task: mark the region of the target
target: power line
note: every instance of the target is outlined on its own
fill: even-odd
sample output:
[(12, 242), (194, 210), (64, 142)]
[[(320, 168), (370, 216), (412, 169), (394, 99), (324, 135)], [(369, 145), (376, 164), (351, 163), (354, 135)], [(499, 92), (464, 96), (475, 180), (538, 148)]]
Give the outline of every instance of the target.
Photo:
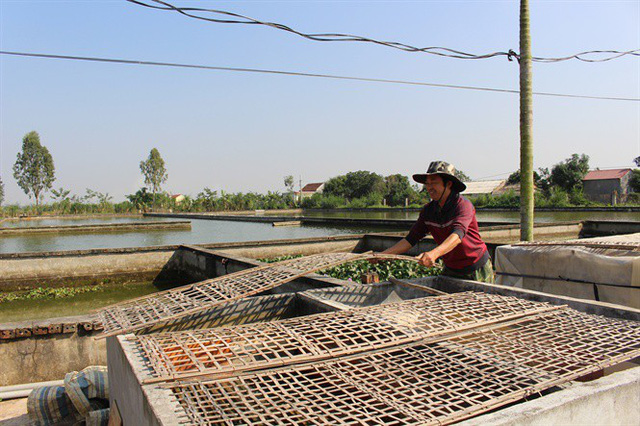
[(477, 179), (476, 180), (476, 181), (480, 181), (491, 178), (503, 176), (512, 174), (512, 172), (504, 172), (506, 173), (502, 173), (486, 176), (481, 177)]
[[(287, 32), (314, 41), (329, 42), (333, 41), (354, 42), (365, 42), (410, 52), (417, 52), (458, 59), (486, 59), (505, 55), (510, 61), (514, 58), (520, 60), (520, 55), (512, 50), (505, 52), (495, 52), (479, 55), (443, 47), (418, 47), (399, 42), (383, 41), (357, 35), (337, 33), (304, 33), (283, 24), (263, 21), (236, 13), (222, 10), (191, 7), (179, 7), (162, 0), (153, 0), (149, 3), (141, 0), (126, 0), (131, 3), (153, 9), (168, 11), (173, 11), (190, 18), (221, 24), (237, 24), (265, 26)], [(640, 56), (640, 49), (626, 51), (606, 50), (599, 50), (587, 51), (563, 57), (532, 57), (532, 61), (544, 63), (560, 62), (574, 59), (585, 62), (605, 62), (625, 56)], [(199, 15), (199, 14), (218, 15), (234, 19), (222, 19)], [(589, 55), (610, 55), (604, 58), (589, 59)]]
[[(502, 93), (518, 94), (519, 90), (461, 85), (444, 84), (401, 80), (346, 76), (303, 72), (234, 67), (211, 66), (205, 65), (164, 62), (110, 58), (89, 57), (64, 55), (7, 51), (0, 51), (0, 55), (53, 59), (71, 60), (106, 63), (113, 63), (133, 65), (142, 65), (181, 68), (221, 71), (255, 73), (332, 79), (339, 80), (358, 81), (393, 84), (455, 89), (493, 92)], [(533, 92), (533, 95), (544, 96), (589, 99), (639, 102), (640, 98), (609, 97), (541, 92)]]

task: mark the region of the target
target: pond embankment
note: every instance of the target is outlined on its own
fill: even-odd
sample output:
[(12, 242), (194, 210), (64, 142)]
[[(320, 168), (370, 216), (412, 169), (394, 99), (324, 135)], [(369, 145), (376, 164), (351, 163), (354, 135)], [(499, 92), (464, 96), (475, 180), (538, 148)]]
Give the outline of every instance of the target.
[(64, 225), (17, 227), (6, 227), (0, 228), (0, 237), (5, 236), (11, 236), (37, 234), (66, 234), (89, 233), (126, 232), (142, 232), (160, 230), (191, 230), (191, 222), (187, 221), (158, 221), (156, 222), (142, 222), (120, 223), (94, 224), (72, 225)]
[[(415, 219), (393, 219), (333, 217), (292, 216), (237, 214), (212, 214), (190, 213), (145, 213), (145, 217), (187, 218), (192, 219), (219, 220), (239, 222), (253, 222), (278, 224), (276, 223), (296, 221), (303, 225), (330, 226), (355, 227), (408, 229), (415, 223)], [(501, 220), (493, 221), (484, 220), (486, 221), (479, 221), (479, 226), (484, 227), (488, 226), (509, 225), (513, 225), (513, 222)]]

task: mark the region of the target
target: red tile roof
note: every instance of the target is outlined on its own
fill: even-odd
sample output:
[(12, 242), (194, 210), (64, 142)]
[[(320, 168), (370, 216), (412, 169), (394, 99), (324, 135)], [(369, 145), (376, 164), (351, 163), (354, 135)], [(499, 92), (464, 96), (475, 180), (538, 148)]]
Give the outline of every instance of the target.
[(599, 170), (589, 171), (583, 179), (584, 181), (591, 180), (600, 180), (615, 179), (619, 179), (623, 177), (632, 170), (628, 168), (626, 169)]
[(305, 185), (302, 189), (303, 192), (314, 192), (318, 190), (318, 188), (324, 184), (323, 182), (319, 183), (310, 183)]

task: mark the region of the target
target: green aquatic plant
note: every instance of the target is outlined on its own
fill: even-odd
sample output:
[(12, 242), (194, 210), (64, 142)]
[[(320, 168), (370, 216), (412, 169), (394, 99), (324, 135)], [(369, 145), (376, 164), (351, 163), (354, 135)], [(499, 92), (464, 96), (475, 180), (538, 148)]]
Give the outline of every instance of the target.
[(81, 294), (91, 292), (99, 292), (104, 290), (104, 285), (91, 285), (93, 286), (69, 287), (57, 287), (53, 288), (49, 287), (39, 287), (24, 291), (0, 293), (0, 303), (27, 300), (41, 300), (48, 299), (69, 298)]
[[(358, 260), (317, 272), (321, 275), (326, 275), (335, 278), (360, 283), (363, 274), (370, 273), (377, 273), (381, 281), (388, 280), (390, 276), (400, 279), (405, 279), (439, 275), (443, 269), (439, 266), (428, 268), (411, 261), (398, 260), (388, 261), (381, 261), (376, 264), (373, 264), (366, 260)], [(301, 257), (301, 255), (288, 255), (278, 257), (262, 259), (257, 259), (263, 262), (269, 263), (282, 261)]]
[(411, 261), (402, 261), (398, 260), (388, 261), (381, 261), (376, 264), (373, 264), (366, 260), (359, 260), (341, 265), (318, 272), (319, 274), (331, 276), (331, 277), (346, 280), (350, 280), (356, 282), (361, 282), (362, 275), (368, 273), (377, 273), (381, 281), (386, 281), (392, 276), (399, 279), (404, 279), (421, 277), (439, 275), (442, 269), (438, 267), (428, 268)]

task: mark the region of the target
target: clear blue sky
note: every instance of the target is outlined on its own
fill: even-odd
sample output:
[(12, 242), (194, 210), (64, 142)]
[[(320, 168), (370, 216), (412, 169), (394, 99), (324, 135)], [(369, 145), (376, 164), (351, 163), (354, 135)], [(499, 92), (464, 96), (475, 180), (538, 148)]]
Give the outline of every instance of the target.
[[(156, 146), (166, 161), (169, 175), (167, 191), (196, 195), (204, 187), (235, 192), (282, 190), (284, 175), (302, 176), (303, 183), (323, 180), (356, 169), (409, 175), (424, 170), (431, 159), (447, 159), (475, 179), (516, 171), (519, 163), (518, 95), (295, 77), (80, 62), (0, 56), (0, 173), (5, 184), (6, 202), (29, 202), (12, 177), (12, 168), (24, 134), (35, 129), (55, 159), (56, 184), (83, 195), (85, 188), (111, 193), (117, 201), (143, 185), (138, 163)], [(266, 27), (212, 24), (119, 1), (0, 1), (0, 48), (6, 50), (285, 70), (518, 89), (518, 64), (501, 58), (472, 61), (449, 59), (358, 43), (318, 43)], [(174, 0), (174, 4), (219, 8), (285, 24), (306, 32), (343, 32), (423, 46), (444, 46), (475, 53), (518, 50), (518, 2), (512, 1), (304, 1), (211, 1), (189, 2)], [(539, 97), (534, 100), (535, 167), (548, 167), (575, 153), (587, 153), (594, 167), (632, 166), (631, 160), (640, 154), (640, 103)], [(640, 48), (640, 1), (532, 1), (531, 26), (534, 56), (561, 56), (594, 49), (630, 50)], [(640, 57), (626, 57), (614, 61), (594, 64), (575, 61), (551, 64), (534, 64), (534, 91), (640, 98)]]

